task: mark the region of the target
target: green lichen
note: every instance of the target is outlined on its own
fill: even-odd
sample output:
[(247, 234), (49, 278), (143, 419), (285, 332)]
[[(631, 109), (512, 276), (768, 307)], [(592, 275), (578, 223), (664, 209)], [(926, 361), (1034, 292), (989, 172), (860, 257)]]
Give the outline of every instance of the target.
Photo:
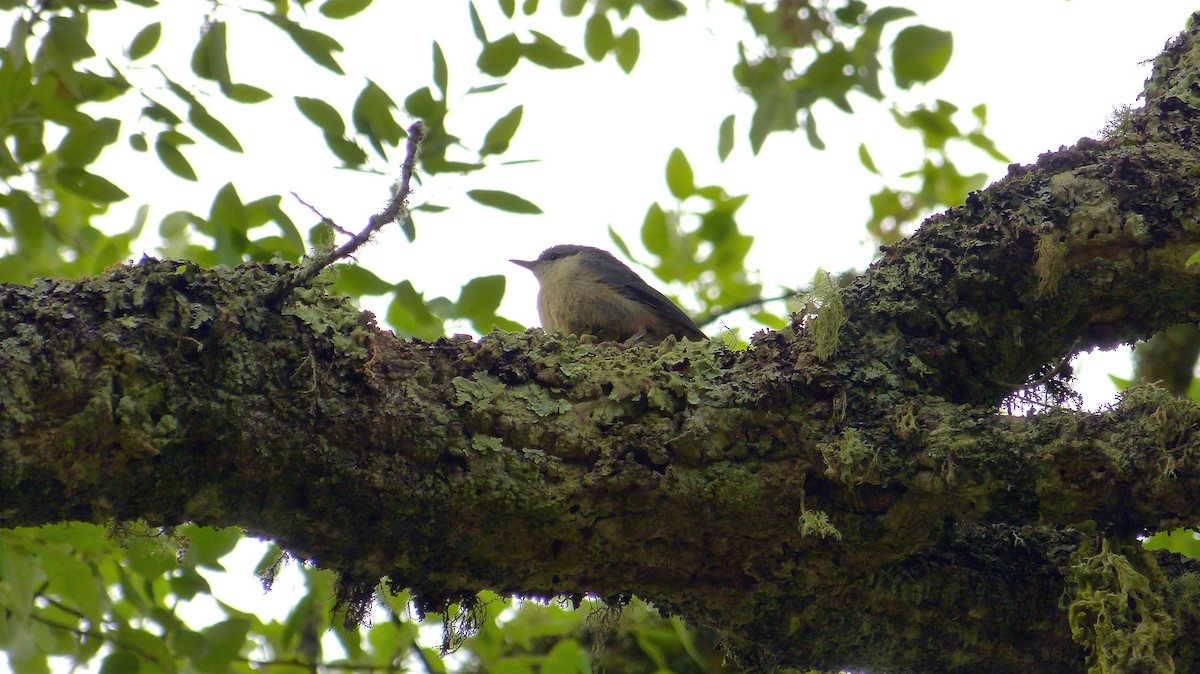
[(280, 314), (294, 316), (310, 328), (315, 335), (323, 336), (329, 333), (336, 352), (342, 356), (365, 361), (369, 356), (368, 346), (373, 338), (367, 316), (361, 311), (352, 306), (345, 298), (328, 294), (322, 284), (312, 287), (296, 289), (293, 293), (293, 300), (280, 309)]
[(817, 306), (816, 313), (810, 322), (809, 328), (815, 342), (815, 353), (819, 359), (826, 360), (836, 352), (839, 340), (840, 329), (847, 319), (841, 292), (832, 276), (825, 271), (816, 275), (809, 300)]
[(915, 403), (909, 402), (901, 405), (893, 410), (893, 431), (900, 440), (907, 440), (918, 430), (917, 419), (915, 412), (916, 408)]
[(1038, 280), (1036, 295), (1039, 299), (1044, 297), (1051, 296), (1055, 293), (1066, 269), (1065, 259), (1068, 249), (1066, 245), (1060, 241), (1059, 236), (1055, 234), (1044, 234), (1039, 239), (1035, 248), (1035, 256), (1034, 271)]
[(1108, 540), (1103, 540), (1098, 551), (1091, 545), (1080, 546), (1067, 570), (1067, 586), (1063, 597), (1073, 640), (1085, 647), (1089, 674), (1114, 674), (1120, 672), (1173, 673), (1175, 669), (1170, 653), (1176, 630), (1163, 599), (1154, 588), (1162, 585), (1163, 578), (1149, 552), (1136, 543), (1111, 545)]
[(826, 466), (825, 474), (848, 485), (853, 486), (874, 480), (878, 467), (879, 449), (871, 446), (857, 429), (850, 428), (844, 431), (836, 441), (823, 443), (819, 447)]
[(1196, 84), (1200, 81), (1200, 52), (1195, 41), (1181, 38), (1177, 38), (1167, 45), (1163, 53), (1155, 59), (1151, 76), (1146, 82), (1145, 91), (1147, 100), (1152, 101), (1168, 97), (1173, 98), (1192, 108), (1200, 108), (1200, 96), (1197, 92)]
[(798, 521), (800, 533), (804, 536), (814, 536), (822, 538), (832, 537), (836, 540), (842, 540), (842, 534), (831, 522), (827, 513), (823, 511), (802, 509)]
[(1125, 104), (1114, 109), (1101, 132), (1101, 137), (1106, 141), (1135, 142), (1141, 136), (1137, 132), (1135, 123), (1136, 115), (1132, 106)]
[(548, 389), (544, 387), (528, 385), (507, 388), (508, 393), (519, 400), (524, 400), (527, 408), (539, 417), (544, 418), (570, 412), (572, 408), (571, 402), (554, 394)]
[(462, 377), (455, 377), (452, 382), (456, 392), (456, 404), (461, 405), (468, 405), (489, 404), (508, 389), (493, 377), (484, 374), (476, 373), (469, 379)]
[(474, 435), (471, 440), (472, 448), (480, 452), (500, 452), (504, 451), (504, 443), (500, 438), (486, 435)]

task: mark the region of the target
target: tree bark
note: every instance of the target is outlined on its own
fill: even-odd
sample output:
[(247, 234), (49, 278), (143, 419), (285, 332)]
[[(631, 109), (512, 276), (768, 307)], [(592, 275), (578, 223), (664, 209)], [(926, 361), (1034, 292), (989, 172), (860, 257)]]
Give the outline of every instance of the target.
[(1200, 267), (1183, 263), (1199, 247), (1200, 30), (1193, 25), (1157, 58), (1143, 108), (1123, 114), (1110, 137), (1084, 140), (1020, 167), (888, 250), (862, 277), (781, 332), (760, 334), (741, 352), (713, 343), (627, 348), (533, 331), (427, 343), (398, 339), (318, 284), (273, 301), (270, 292), (287, 268), (268, 264), (207, 271), (187, 262), (147, 260), (93, 278), (0, 288), (0, 526), (142, 518), (153, 524), (236, 525), (343, 575), (343, 597), (361, 607), (380, 578), (414, 590), (422, 610), (440, 610), (483, 589), (525, 596), (638, 594), (664, 610), (719, 630), (741, 664), (887, 672), (1194, 671), (1200, 634), (1200, 575), (1192, 561), (1141, 550), (1138, 534), (1196, 524), (1200, 516), (1200, 407), (1152, 387), (1133, 388), (1114, 409), (1091, 413), (1055, 408), (1019, 417), (998, 412), (1004, 400), (1072, 353), (1141, 339), (1172, 325), (1200, 321)]

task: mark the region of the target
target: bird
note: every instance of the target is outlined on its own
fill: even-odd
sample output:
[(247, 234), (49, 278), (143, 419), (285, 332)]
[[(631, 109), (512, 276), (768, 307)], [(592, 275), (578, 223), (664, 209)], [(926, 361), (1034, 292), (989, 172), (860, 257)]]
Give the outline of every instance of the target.
[(581, 245), (563, 244), (549, 247), (534, 260), (509, 260), (533, 272), (540, 285), (537, 301), (538, 311), (544, 331), (571, 334), (591, 334), (604, 341), (622, 342), (628, 345), (661, 343), (669, 334), (680, 340), (702, 341), (708, 339), (690, 317), (668, 298), (647, 284), (638, 274), (605, 250)]

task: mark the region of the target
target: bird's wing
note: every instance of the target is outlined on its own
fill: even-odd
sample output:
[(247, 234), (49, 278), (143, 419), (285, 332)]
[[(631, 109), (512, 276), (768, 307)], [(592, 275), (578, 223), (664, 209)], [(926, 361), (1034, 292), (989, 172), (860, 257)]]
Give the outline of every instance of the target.
[(608, 255), (607, 259), (600, 260), (588, 259), (586, 263), (599, 279), (603, 279), (624, 295), (654, 309), (679, 327), (688, 338), (695, 340), (702, 340), (707, 338), (688, 315), (667, 297), (644, 282), (635, 272), (615, 258)]

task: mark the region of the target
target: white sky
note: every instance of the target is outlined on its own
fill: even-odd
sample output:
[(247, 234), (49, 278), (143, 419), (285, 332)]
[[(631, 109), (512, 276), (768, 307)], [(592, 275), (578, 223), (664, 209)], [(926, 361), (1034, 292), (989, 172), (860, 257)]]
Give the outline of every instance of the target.
[[(801, 136), (772, 135), (760, 156), (751, 156), (744, 138), (752, 104), (736, 90), (729, 72), (745, 29), (723, 1), (682, 21), (656, 23), (635, 12), (634, 22), (642, 31), (642, 55), (631, 77), (621, 72), (612, 59), (566, 71), (549, 71), (521, 63), (498, 92), (463, 97), (468, 88), (492, 81), (473, 68), (479, 47), (470, 30), (466, 2), (393, 1), (376, 3), (358, 21), (313, 23), (337, 36), (347, 50), (337, 58), (351, 77), (337, 78), (308, 63), (282, 34), (225, 6), (215, 15), (230, 22), (232, 77), (276, 92), (275, 102), (256, 106), (226, 106), (217, 96), (209, 108), (234, 129), (247, 154), (186, 149), (202, 178), (197, 186), (160, 174), (151, 155), (142, 191), (113, 211), (118, 222), (127, 222), (137, 204), (150, 201), (152, 225), (177, 207), (205, 214), (218, 185), (234, 179), (245, 201), (267, 194), (294, 191), (346, 228), (355, 230), (384, 205), (390, 178), (330, 169), (338, 162), (323, 149), (318, 132), (306, 123), (280, 125), (278, 119), (298, 119), (290, 95), (320, 96), (348, 113), (366, 74), (401, 101), (408, 92), (431, 83), (431, 40), (438, 39), (450, 64), (449, 129), (476, 147), (490, 124), (517, 104), (525, 104), (524, 119), (504, 160), (539, 159), (539, 163), (494, 168), (470, 176), (435, 176), (418, 186), (413, 201), (453, 206), (441, 216), (418, 213), (418, 238), (411, 246), (396, 229), (387, 231), (356, 257), (390, 282), (408, 278), (428, 296), (456, 297), (460, 286), (475, 275), (506, 274), (509, 284), (501, 314), (536, 326), (534, 277), (507, 260), (529, 258), (550, 245), (566, 242), (612, 247), (606, 231), (610, 224), (636, 249), (644, 211), (655, 199), (673, 207), (663, 176), (666, 157), (674, 146), (685, 150), (700, 182), (752, 195), (738, 215), (742, 230), (757, 237), (748, 265), (760, 271), (766, 292), (807, 283), (817, 269), (864, 268), (873, 255), (863, 224), (870, 213), (866, 197), (882, 183), (859, 165), (855, 149), (865, 141), (880, 168), (892, 178), (919, 162), (918, 140), (898, 134), (887, 111), (859, 96), (853, 117), (820, 103), (816, 113), (827, 151), (814, 151)], [(989, 105), (989, 132), (1013, 162), (1032, 163), (1038, 154), (1098, 133), (1114, 107), (1135, 103), (1151, 59), (1182, 26), (1193, 7), (1180, 0), (1063, 2), (1028, 0), (992, 3), (915, 0), (901, 4), (917, 11), (919, 21), (954, 32), (955, 54), (948, 71), (931, 85), (903, 95), (905, 106), (943, 98), (961, 105), (960, 126), (971, 127), (968, 109), (979, 102)], [(554, 2), (545, 2), (538, 16), (507, 21), (489, 0), (476, 2), (492, 40), (513, 29), (541, 29), (581, 55), (581, 21), (560, 19)], [(1102, 358), (1083, 358), (1077, 372), (1091, 407), (1112, 400), (1107, 374), (1129, 375), (1126, 348)], [(472, 203), (461, 194), (474, 188), (505, 189), (530, 199), (546, 212), (539, 216), (510, 215)], [(190, 18), (168, 25), (156, 58), (172, 44), (189, 54), (207, 3), (172, 4), (171, 11)], [(725, 164), (716, 159), (716, 132), (722, 117), (737, 112), (739, 147)], [(965, 146), (953, 155), (961, 170), (1000, 178), (1006, 167)], [(95, 34), (125, 45), (142, 23), (127, 20)], [(314, 221), (306, 210), (294, 203), (289, 210), (303, 229)], [(364, 305), (382, 315), (387, 303), (369, 297)]]
[[(729, 76), (742, 28), (724, 2), (713, 1), (713, 11), (663, 25), (640, 19), (642, 55), (632, 76), (625, 76), (612, 60), (554, 73), (522, 63), (497, 93), (462, 98), (467, 88), (489, 82), (473, 69), (478, 45), (470, 31), (465, 3), (385, 0), (368, 10), (369, 20), (345, 24), (355, 31), (336, 33), (348, 52), (338, 58), (348, 73), (365, 71), (397, 99), (430, 82), (430, 44), (438, 38), (450, 63), (450, 127), (476, 146), (493, 120), (523, 102), (526, 115), (505, 160), (535, 158), (542, 162), (483, 171), (482, 176), (434, 176), (418, 187), (412, 203), (427, 201), (454, 206), (443, 216), (418, 215), (418, 237), (412, 246), (393, 228), (358, 256), (362, 263), (391, 282), (408, 278), (429, 296), (456, 297), (460, 286), (475, 275), (506, 274), (510, 283), (501, 314), (536, 326), (534, 277), (506, 260), (532, 257), (549, 245), (567, 242), (611, 247), (605, 229), (612, 224), (635, 248), (644, 211), (654, 199), (672, 206), (663, 175), (666, 157), (674, 146), (685, 150), (700, 182), (752, 195), (738, 216), (742, 230), (757, 237), (749, 260), (768, 288), (806, 283), (817, 269), (863, 268), (872, 259), (863, 224), (869, 212), (866, 199), (880, 184), (857, 163), (856, 146), (866, 141), (881, 169), (890, 176), (913, 167), (916, 138), (899, 140), (889, 114), (865, 100), (852, 100), (859, 113), (848, 117), (827, 106), (817, 108), (826, 152), (813, 151), (802, 137), (771, 136), (760, 157), (750, 156), (744, 136), (751, 108)], [(1063, 2), (1051, 0), (1012, 0), (1002, 3), (906, 0), (921, 22), (954, 32), (955, 54), (948, 71), (931, 86), (907, 95), (911, 104), (943, 97), (960, 105), (966, 128), (971, 105), (989, 104), (989, 132), (1013, 162), (1032, 163), (1038, 154), (1098, 133), (1115, 106), (1135, 103), (1151, 59), (1180, 30), (1194, 5), (1180, 0)], [(198, 186), (159, 176), (152, 156), (139, 184), (122, 184), (134, 198), (112, 210), (115, 223), (124, 226), (139, 203), (152, 203), (150, 235), (165, 214), (180, 207), (205, 215), (217, 186), (234, 179), (245, 201), (267, 194), (295, 191), (345, 227), (356, 230), (385, 203), (390, 178), (326, 169), (338, 162), (322, 149), (318, 132), (306, 123), (278, 125), (277, 119), (298, 119), (290, 94), (323, 97), (349, 115), (349, 106), (364, 81), (356, 74), (344, 82), (310, 65), (278, 31), (249, 31), (255, 24), (222, 7), (218, 16), (230, 20), (233, 78), (275, 91), (282, 108), (210, 105), (212, 112), (235, 129), (247, 155), (186, 150), (203, 179)], [(1107, 372), (1128, 376), (1127, 349), (1099, 358), (1085, 358), (1078, 371), (1091, 406), (1110, 400)], [(236, 570), (222, 592), (233, 605), (262, 612), (266, 602), (282, 611), (288, 606), (286, 577), (265, 603), (249, 571)], [(545, 215), (515, 216), (475, 205), (459, 195), (473, 188), (507, 189), (538, 203)], [(582, 22), (556, 19), (558, 2), (543, 0), (541, 16), (517, 24), (538, 27), (581, 55)], [(193, 18), (167, 30), (160, 52), (173, 43), (189, 54), (206, 2), (172, 3), (170, 11)], [(716, 161), (716, 136), (720, 119), (738, 112), (739, 147), (726, 164)], [(123, 46), (142, 25), (123, 12), (119, 25), (93, 21), (93, 35)], [(1006, 168), (966, 149), (955, 156), (963, 172), (986, 171), (994, 181)], [(494, 2), (478, 0), (491, 38), (509, 32)], [(288, 209), (303, 229), (313, 221), (299, 205)], [(246, 549), (240, 556), (253, 565), (262, 549)]]

